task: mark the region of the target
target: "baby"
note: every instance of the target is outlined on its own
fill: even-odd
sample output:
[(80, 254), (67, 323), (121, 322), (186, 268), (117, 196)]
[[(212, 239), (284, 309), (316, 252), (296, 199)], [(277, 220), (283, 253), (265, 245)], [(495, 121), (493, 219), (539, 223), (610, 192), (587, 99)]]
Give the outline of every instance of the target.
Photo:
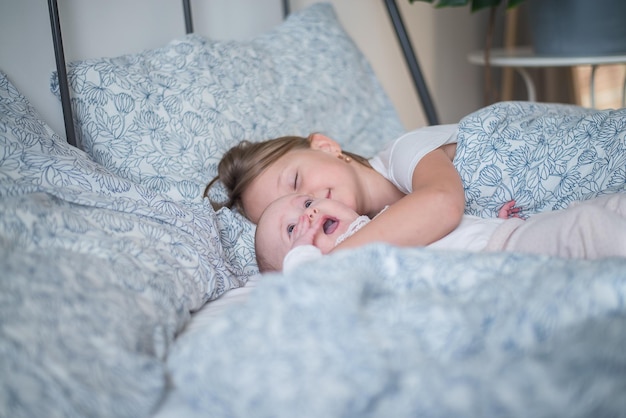
[[(427, 246), (431, 248), (472, 251), (514, 251), (574, 258), (596, 258), (612, 256), (626, 257), (626, 194), (618, 193), (576, 203), (566, 209), (534, 215), (526, 221), (518, 218), (514, 200), (506, 203), (500, 211), (497, 218), (485, 219), (466, 214), (457, 228), (443, 238)], [(255, 240), (256, 255), (260, 271), (289, 271), (305, 261), (316, 259), (329, 252), (342, 241), (371, 220), (366, 216), (362, 216), (338, 201), (326, 199), (317, 199), (307, 195), (292, 194), (282, 197), (271, 203), (263, 213), (257, 225)]]
[(306, 195), (293, 194), (281, 197), (269, 205), (263, 213), (258, 222), (255, 235), (255, 245), (257, 261), (260, 271), (281, 271), (284, 267), (283, 259), (294, 248), (305, 247), (298, 251), (310, 252), (313, 258), (329, 252), (340, 242), (348, 236), (353, 224), (352, 230), (369, 221), (368, 216), (360, 216), (351, 209), (338, 201), (327, 199), (315, 199)]
[[(268, 206), (259, 220), (256, 231), (255, 242), (257, 261), (261, 271), (279, 271), (287, 266), (294, 266), (306, 260), (313, 259), (329, 252), (337, 245), (371, 220), (366, 216), (361, 216), (350, 208), (338, 201), (326, 199), (316, 199), (307, 195), (292, 194), (278, 199)], [(505, 219), (484, 219), (467, 215), (462, 222), (463, 228), (459, 227), (452, 233), (428, 247), (480, 251), (488, 244), (486, 235)], [(504, 205), (498, 216), (503, 218), (515, 217), (518, 210), (512, 201)]]

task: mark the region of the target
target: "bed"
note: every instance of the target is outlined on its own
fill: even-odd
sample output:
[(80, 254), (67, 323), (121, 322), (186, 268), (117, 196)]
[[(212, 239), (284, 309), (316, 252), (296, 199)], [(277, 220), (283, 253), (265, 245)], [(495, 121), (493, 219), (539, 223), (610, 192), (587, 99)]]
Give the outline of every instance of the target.
[[(624, 416), (626, 409), (626, 259), (573, 260), (508, 253), (479, 254), (377, 245), (335, 253), (291, 274), (258, 274), (252, 243), (254, 226), (230, 209), (215, 211), (201, 194), (223, 152), (238, 141), (321, 131), (341, 140), (346, 149), (369, 156), (404, 129), (364, 56), (343, 30), (331, 5), (320, 3), (291, 14), (279, 27), (248, 41), (213, 41), (191, 33), (156, 49), (123, 56), (69, 63), (67, 68), (77, 147), (51, 130), (3, 72), (0, 76), (0, 415), (8, 417), (383, 417)], [(501, 202), (515, 196), (528, 215), (605, 193), (626, 193), (626, 109), (596, 110), (557, 104), (506, 102), (480, 109), (461, 120), (457, 165), (466, 185), (467, 213), (491, 217)], [(51, 75), (51, 91), (63, 97), (58, 75)]]

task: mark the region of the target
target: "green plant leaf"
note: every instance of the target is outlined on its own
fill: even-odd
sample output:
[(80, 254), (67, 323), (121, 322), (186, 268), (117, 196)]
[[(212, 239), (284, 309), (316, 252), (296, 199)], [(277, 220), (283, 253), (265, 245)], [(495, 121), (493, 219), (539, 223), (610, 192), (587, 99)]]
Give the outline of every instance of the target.
[(436, 7), (440, 8), (445, 7), (455, 7), (464, 6), (468, 4), (470, 0), (439, 0), (439, 1), (436, 6)]
[(495, 7), (499, 6), (502, 0), (472, 0), (471, 7), (472, 12), (473, 12), (487, 8)]
[(526, 0), (508, 0), (507, 7), (508, 9), (513, 8), (524, 2)]

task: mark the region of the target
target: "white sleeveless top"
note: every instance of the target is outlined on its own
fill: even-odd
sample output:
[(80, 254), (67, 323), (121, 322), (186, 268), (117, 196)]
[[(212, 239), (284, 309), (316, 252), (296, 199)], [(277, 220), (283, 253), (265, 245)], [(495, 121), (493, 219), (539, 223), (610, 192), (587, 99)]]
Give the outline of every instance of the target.
[[(458, 124), (453, 124), (423, 127), (409, 132), (392, 141), (387, 147), (369, 161), (374, 169), (394, 184), (403, 193), (408, 194), (412, 192), (412, 178), (415, 168), (419, 162), (426, 154), (443, 145), (457, 143)], [(483, 250), (496, 228), (506, 220), (497, 218), (485, 219), (470, 215), (464, 215), (460, 225), (448, 235), (427, 246), (431, 248), (436, 248), (454, 250), (479, 251)]]

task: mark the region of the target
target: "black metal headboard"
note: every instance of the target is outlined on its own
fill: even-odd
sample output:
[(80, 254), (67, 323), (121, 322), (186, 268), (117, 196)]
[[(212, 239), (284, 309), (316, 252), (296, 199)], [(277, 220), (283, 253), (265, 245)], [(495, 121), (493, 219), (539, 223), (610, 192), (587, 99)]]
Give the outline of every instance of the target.
[[(427, 119), (430, 125), (439, 124), (438, 117), (428, 88), (426, 84), (416, 55), (413, 49), (402, 18), (395, 0), (384, 0), (388, 13), (393, 25), (407, 65)], [(48, 0), (49, 11), (56, 64), (67, 142), (74, 146), (78, 146), (73, 122), (73, 118), (65, 58), (57, 0)], [(185, 29), (187, 34), (193, 33), (193, 21), (190, 0), (182, 0), (185, 23)], [(290, 13), (289, 0), (282, 0), (284, 18)]]
[(77, 146), (76, 136), (74, 128), (69, 90), (63, 46), (57, 0), (48, 0), (49, 11), (50, 17), (56, 64), (60, 92), (67, 142), (74, 146)]

